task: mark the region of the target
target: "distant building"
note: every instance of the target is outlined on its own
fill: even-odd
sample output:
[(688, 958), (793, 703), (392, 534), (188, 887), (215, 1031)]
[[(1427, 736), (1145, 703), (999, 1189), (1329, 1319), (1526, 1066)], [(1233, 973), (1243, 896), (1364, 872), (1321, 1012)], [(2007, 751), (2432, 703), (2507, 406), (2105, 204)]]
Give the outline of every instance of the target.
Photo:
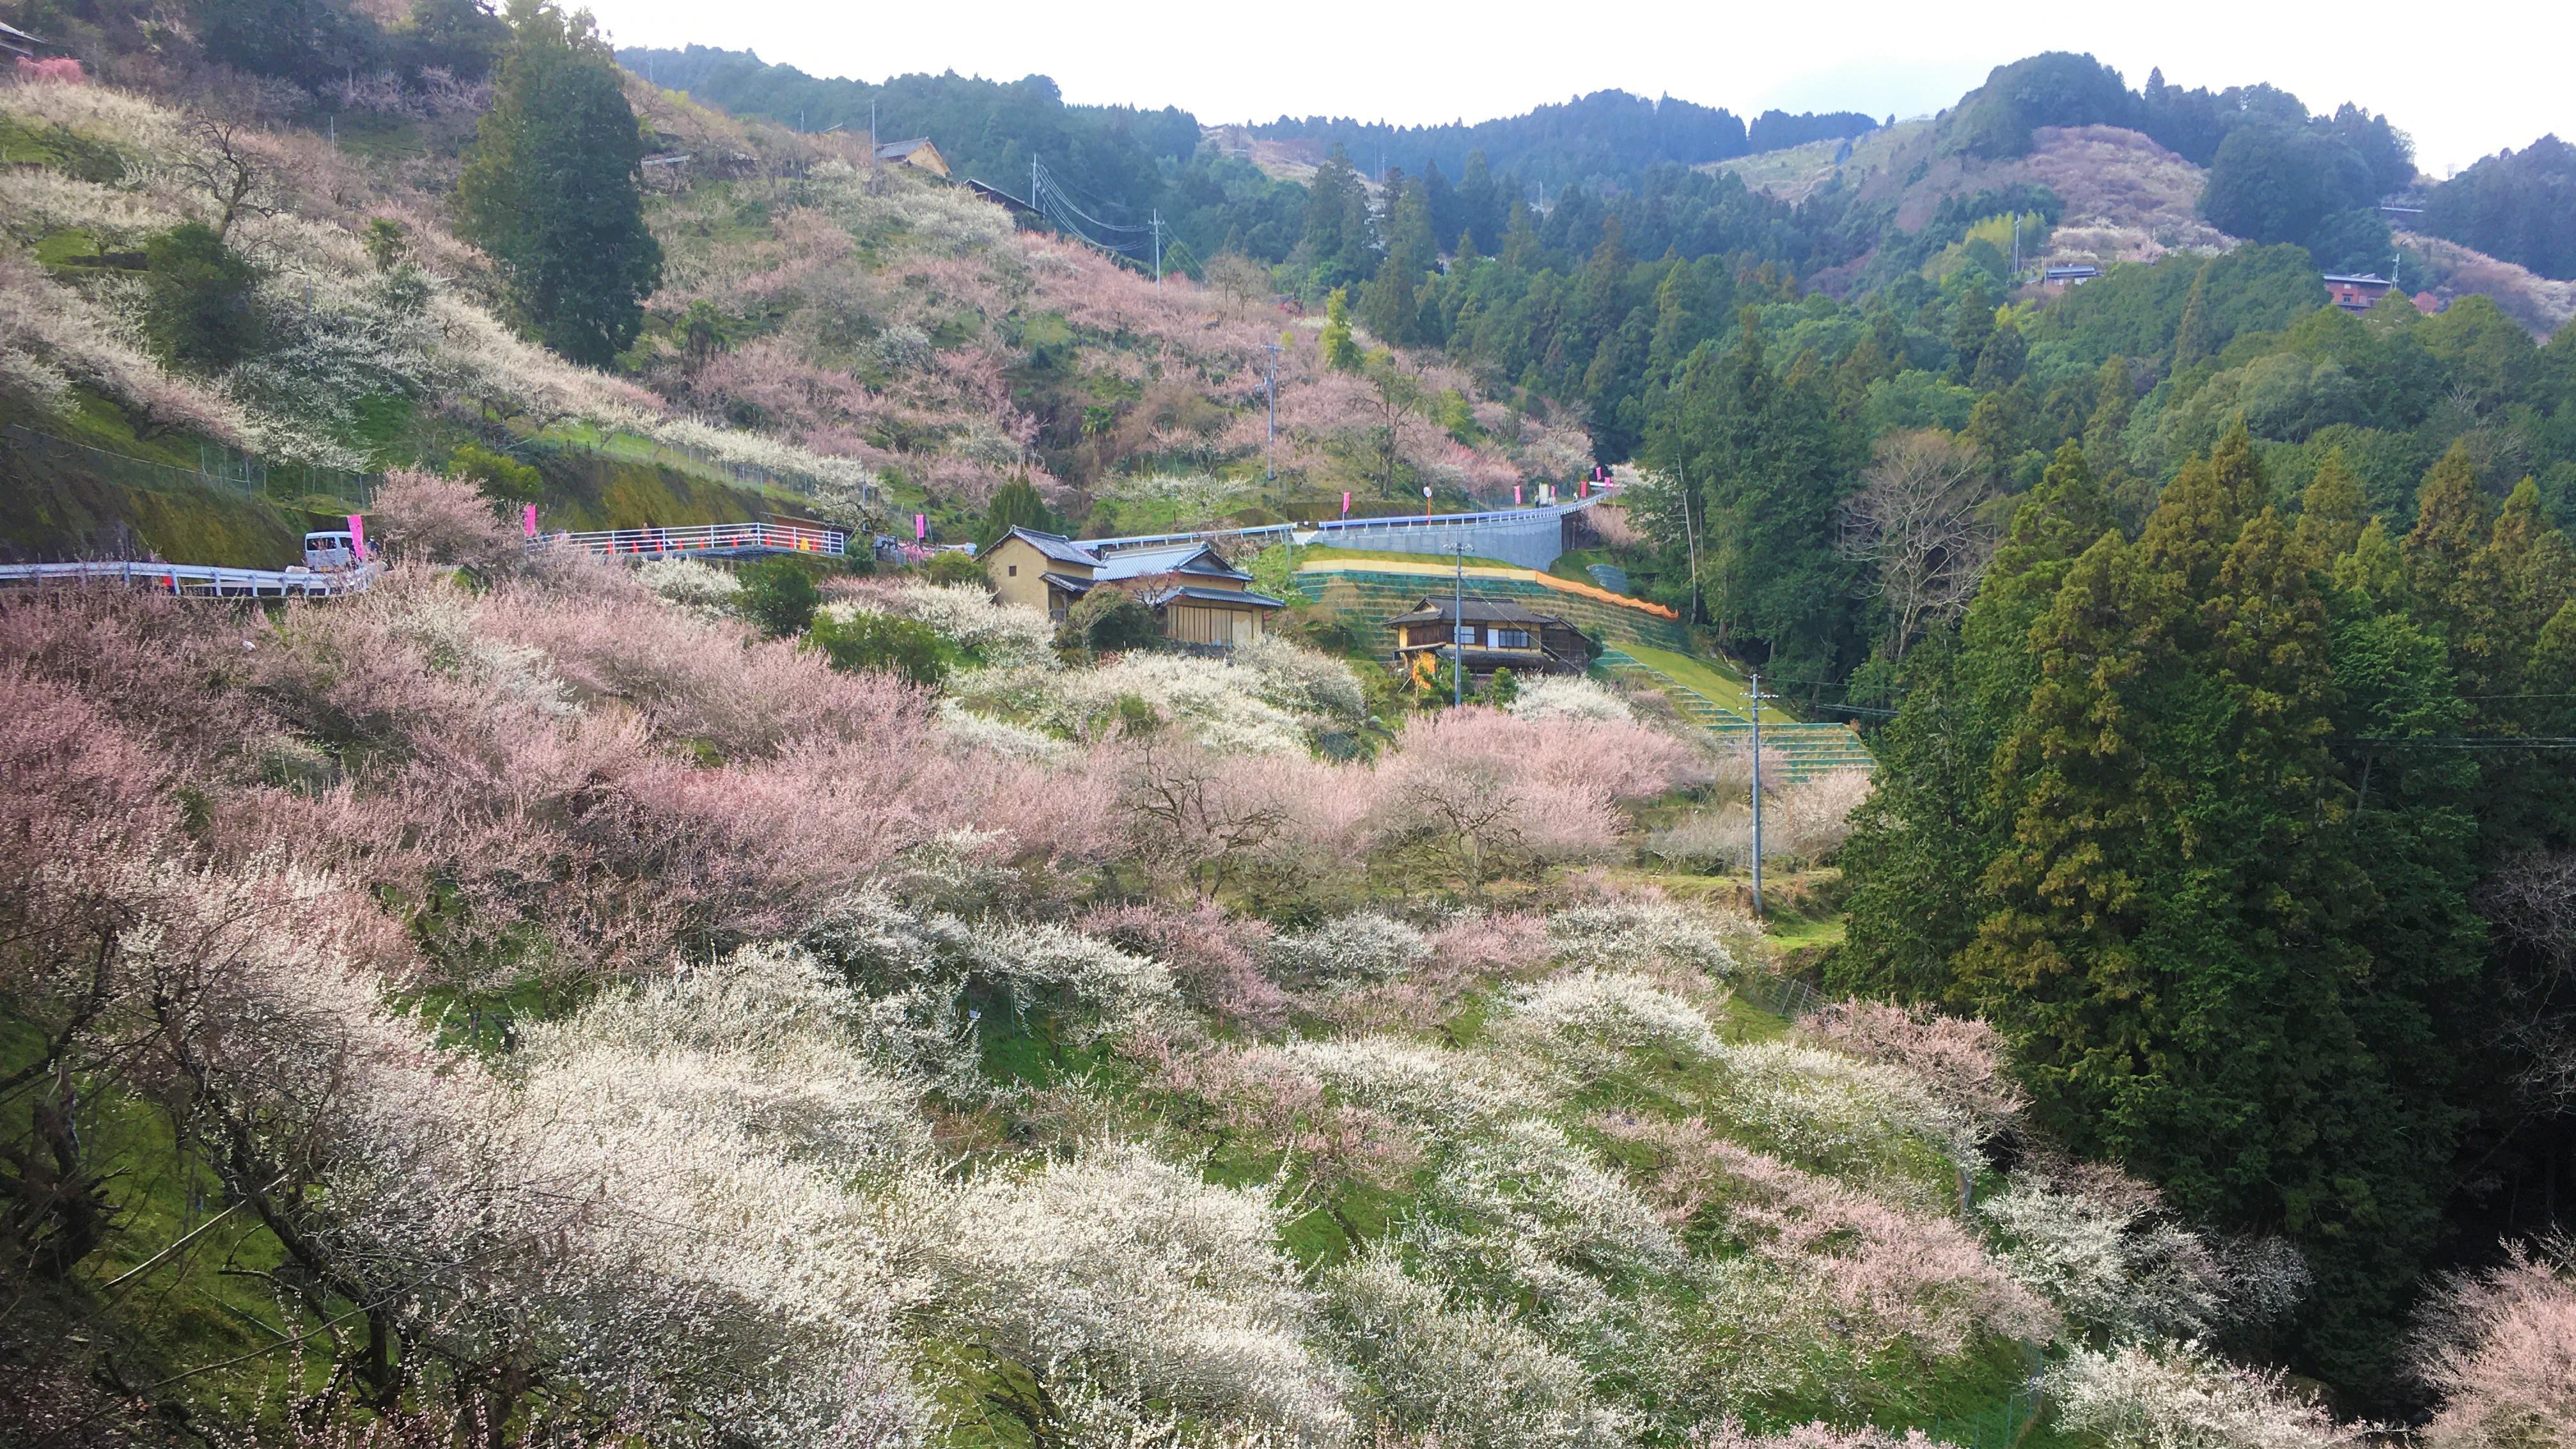
[(1467, 599), (1462, 608), (1453, 595), (1425, 595), (1412, 610), (1389, 619), (1388, 627), (1396, 632), (1396, 651), (1400, 664), (1432, 666), (1458, 651), (1471, 678), (1489, 677), (1497, 669), (1509, 667), (1517, 674), (1581, 674), (1589, 665), (1588, 639), (1564, 619), (1539, 614), (1507, 601)]
[(2335, 306), (2356, 313), (2366, 312), (2383, 296), (2391, 290), (2392, 281), (2373, 274), (2346, 275), (2325, 273), (2322, 279)]
[(943, 179), (951, 176), (950, 167), (931, 141), (925, 137), (878, 144), (875, 149), (875, 159), (880, 162), (913, 166)]
[(2102, 273), (2098, 267), (2088, 264), (2070, 264), (2046, 267), (2043, 274), (2043, 285), (2061, 289), (2080, 285), (2100, 277)]
[(1001, 602), (1045, 609), (1051, 619), (1062, 620), (1074, 602), (1104, 583), (1126, 583), (1162, 623), (1164, 636), (1180, 644), (1226, 649), (1264, 633), (1285, 602), (1250, 590), (1251, 576), (1233, 568), (1208, 544), (1190, 543), (1100, 553), (1062, 536), (1016, 527), (982, 555), (988, 579)]

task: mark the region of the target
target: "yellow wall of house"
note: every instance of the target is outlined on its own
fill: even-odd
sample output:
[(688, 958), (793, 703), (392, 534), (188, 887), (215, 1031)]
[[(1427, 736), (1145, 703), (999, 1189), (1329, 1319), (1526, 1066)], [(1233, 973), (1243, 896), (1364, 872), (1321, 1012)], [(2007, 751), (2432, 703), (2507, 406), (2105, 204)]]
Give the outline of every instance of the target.
[(1011, 536), (987, 553), (985, 559), (988, 580), (997, 598), (1003, 603), (1044, 610), (1048, 608), (1047, 587), (1042, 577), (1049, 569), (1077, 576), (1084, 572), (1079, 567), (1057, 564), (1024, 539)]

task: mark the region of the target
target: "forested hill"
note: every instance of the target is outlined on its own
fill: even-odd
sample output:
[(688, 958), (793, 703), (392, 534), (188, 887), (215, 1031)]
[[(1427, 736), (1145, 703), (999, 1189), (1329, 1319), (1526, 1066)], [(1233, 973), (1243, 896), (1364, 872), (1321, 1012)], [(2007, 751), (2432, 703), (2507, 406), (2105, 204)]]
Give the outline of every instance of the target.
[[(1035, 155), (1110, 206), (1141, 213), (1150, 206), (1153, 167), (1185, 164), (1200, 145), (1202, 120), (1178, 108), (1068, 105), (1047, 76), (1001, 82), (953, 74), (896, 76), (880, 84), (811, 76), (793, 66), (767, 63), (753, 53), (692, 45), (682, 50), (631, 48), (618, 51), (619, 62), (654, 82), (733, 112), (812, 130), (866, 127), (872, 101), (885, 137), (930, 135), (953, 166), (988, 182), (1025, 190), (1028, 160)], [(1607, 89), (1503, 119), (1409, 127), (1337, 117), (1286, 117), (1240, 128), (1251, 137), (1312, 143), (1317, 155), (1338, 144), (1373, 173), (1383, 167), (1461, 177), (1478, 151), (1492, 169), (1549, 195), (1574, 185), (1628, 189), (1657, 164), (1693, 165), (1868, 131), (1878, 123), (1868, 115), (1766, 112), (1749, 123), (1730, 111), (1668, 97), (1652, 99)]]
[(1879, 124), (1871, 116), (1850, 112), (1816, 114), (1767, 111), (1748, 124), (1733, 113), (1666, 96), (1652, 101), (1620, 90), (1604, 90), (1515, 116), (1478, 122), (1406, 127), (1342, 117), (1285, 118), (1244, 128), (1257, 138), (1342, 146), (1355, 158), (1417, 173), (1436, 168), (1453, 177), (1463, 175), (1472, 156), (1481, 151), (1488, 165), (1551, 192), (1576, 184), (1632, 185), (1651, 166), (1668, 163), (1686, 166), (1868, 132)]

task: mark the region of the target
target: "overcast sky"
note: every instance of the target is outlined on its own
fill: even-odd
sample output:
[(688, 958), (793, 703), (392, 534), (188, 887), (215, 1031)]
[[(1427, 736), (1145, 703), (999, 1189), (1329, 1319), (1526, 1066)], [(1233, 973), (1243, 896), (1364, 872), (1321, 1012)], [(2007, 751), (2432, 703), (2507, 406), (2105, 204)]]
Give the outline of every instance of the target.
[(892, 74), (951, 70), (1005, 80), (1037, 72), (1053, 77), (1069, 102), (1183, 106), (1207, 123), (1323, 113), (1411, 124), (1504, 116), (1607, 87), (1674, 96), (1751, 115), (1770, 107), (1922, 115), (1953, 101), (1995, 65), (2043, 49), (2090, 51), (2139, 85), (2152, 65), (2185, 87), (2271, 81), (2324, 111), (2347, 99), (2388, 114), (2417, 140), (2419, 166), (2437, 177), (2505, 146), (2520, 148), (2547, 131), (2576, 138), (2576, 96), (2568, 71), (2576, 52), (2576, 4), (2560, 0), (2285, 5), (2273, 0), (2166, 0), (2063, 8), (1885, 3), (1660, 4), (1597, 0), (1550, 4), (1327, 0), (1215, 6), (1003, 0), (829, 7), (801, 0), (589, 0), (618, 45), (742, 47), (817, 75), (880, 80)]

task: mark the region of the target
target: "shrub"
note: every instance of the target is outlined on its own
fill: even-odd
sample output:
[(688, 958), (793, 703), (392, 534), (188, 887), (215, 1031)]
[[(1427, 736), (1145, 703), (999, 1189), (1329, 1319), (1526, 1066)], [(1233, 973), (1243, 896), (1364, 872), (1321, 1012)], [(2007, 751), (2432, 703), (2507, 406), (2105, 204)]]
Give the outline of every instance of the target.
[(933, 554), (920, 568), (921, 575), (929, 583), (945, 586), (971, 585), (980, 587), (986, 582), (983, 568), (974, 557), (960, 550), (943, 550)]
[(1092, 590), (1071, 606), (1057, 636), (1059, 647), (1097, 654), (1153, 649), (1161, 645), (1163, 638), (1159, 619), (1132, 593), (1119, 587), (1105, 585)]
[(811, 638), (837, 669), (896, 672), (911, 683), (927, 688), (936, 688), (948, 674), (953, 654), (945, 638), (922, 623), (888, 614), (862, 610), (825, 612), (812, 620)]
[(218, 371), (244, 359), (259, 347), (264, 327), (254, 299), (263, 271), (201, 222), (189, 221), (151, 239), (146, 245), (144, 333), (156, 354), (171, 365), (205, 371)]
[(744, 566), (739, 573), (741, 588), (734, 607), (765, 636), (774, 639), (792, 637), (808, 628), (820, 603), (820, 594), (807, 567), (796, 559), (776, 558)]
[(450, 476), (475, 481), (493, 496), (520, 502), (536, 502), (543, 493), (544, 478), (536, 467), (468, 441), (458, 445), (451, 456), (447, 471)]

